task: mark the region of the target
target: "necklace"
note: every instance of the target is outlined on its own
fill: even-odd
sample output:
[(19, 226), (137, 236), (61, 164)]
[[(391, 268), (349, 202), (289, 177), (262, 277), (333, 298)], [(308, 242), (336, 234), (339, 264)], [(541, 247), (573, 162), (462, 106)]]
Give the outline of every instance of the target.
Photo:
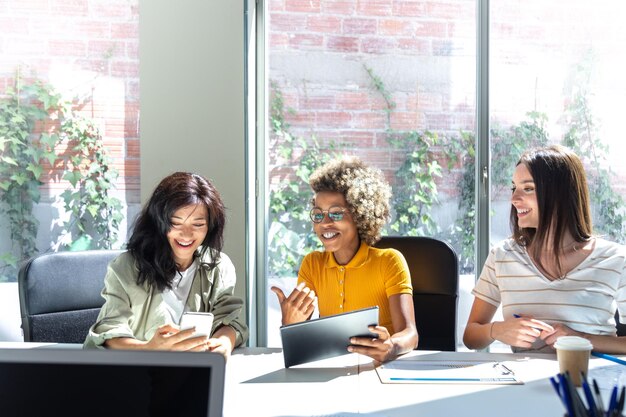
[(576, 243), (579, 243), (575, 240), (570, 243), (566, 245), (560, 247), (560, 250), (563, 251), (564, 251), (570, 247), (574, 246), (573, 247), (574, 252), (575, 251), (577, 250)]
[(567, 245), (561, 247), (560, 250), (564, 253), (566, 253), (566, 249), (572, 247), (572, 252), (576, 252), (581, 249), (586, 248), (584, 247), (595, 239), (591, 237), (586, 240), (581, 241), (577, 241), (575, 240), (570, 243)]
[[(575, 241), (573, 241), (566, 245), (561, 246), (558, 248), (559, 252), (564, 254), (567, 253), (569, 248), (572, 248), (572, 251), (576, 252), (579, 248), (576, 244), (581, 243), (574, 240)], [(550, 255), (554, 254), (554, 251), (550, 248), (544, 248), (540, 251), (544, 254), (548, 254)]]

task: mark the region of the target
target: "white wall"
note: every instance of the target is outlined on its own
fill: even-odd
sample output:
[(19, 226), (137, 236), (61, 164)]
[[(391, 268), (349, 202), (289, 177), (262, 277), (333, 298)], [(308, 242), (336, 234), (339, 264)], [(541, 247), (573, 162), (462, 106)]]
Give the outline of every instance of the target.
[(160, 179), (176, 170), (193, 171), (212, 179), (227, 207), (227, 224), (224, 250), (233, 261), (238, 272), (237, 294), (245, 299), (245, 250), (246, 246), (245, 221), (246, 186), (245, 181), (244, 76), (244, 20), (243, 1), (227, 0), (150, 0), (140, 2), (140, 25), (141, 197), (144, 203)]

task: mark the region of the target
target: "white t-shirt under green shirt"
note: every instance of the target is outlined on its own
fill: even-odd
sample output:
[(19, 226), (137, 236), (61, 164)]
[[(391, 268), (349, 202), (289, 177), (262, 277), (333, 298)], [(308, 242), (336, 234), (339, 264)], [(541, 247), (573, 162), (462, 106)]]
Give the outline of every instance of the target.
[(176, 273), (173, 279), (171, 289), (166, 289), (163, 293), (163, 299), (166, 304), (169, 311), (172, 316), (173, 323), (179, 324), (190, 291), (194, 276), (198, 267), (198, 261), (196, 258), (191, 265), (185, 271)]

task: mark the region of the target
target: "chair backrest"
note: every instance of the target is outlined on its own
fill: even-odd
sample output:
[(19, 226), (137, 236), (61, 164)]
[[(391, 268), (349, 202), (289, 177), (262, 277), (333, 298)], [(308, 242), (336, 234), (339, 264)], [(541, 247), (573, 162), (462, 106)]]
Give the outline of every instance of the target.
[(619, 311), (616, 311), (615, 318), (616, 325), (617, 331), (617, 336), (626, 336), (626, 324), (620, 322), (619, 317)]
[(18, 276), (18, 285), (22, 326), (25, 342), (83, 343), (89, 328), (95, 322), (104, 300), (101, 295), (108, 263), (123, 251), (117, 250), (95, 250), (91, 251), (46, 253), (32, 258), (20, 268)]
[(402, 253), (406, 260), (410, 271), (413, 288), (413, 297), (415, 312), (416, 324), (419, 336), (418, 350), (433, 350), (456, 351), (456, 331), (459, 275), (458, 268), (458, 258), (453, 248), (445, 242), (429, 237), (395, 237), (391, 236), (382, 238), (375, 246), (381, 248), (393, 248)]

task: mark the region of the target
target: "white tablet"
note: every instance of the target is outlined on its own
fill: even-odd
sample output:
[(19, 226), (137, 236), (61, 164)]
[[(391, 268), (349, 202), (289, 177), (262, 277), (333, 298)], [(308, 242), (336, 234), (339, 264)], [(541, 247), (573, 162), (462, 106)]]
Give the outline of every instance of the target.
[(346, 348), (350, 345), (349, 338), (362, 336), (369, 337), (378, 337), (369, 331), (369, 327), (378, 325), (379, 308), (375, 306), (368, 308), (283, 326), (280, 328), (285, 367), (296, 365), (303, 363), (337, 356), (349, 353)]

